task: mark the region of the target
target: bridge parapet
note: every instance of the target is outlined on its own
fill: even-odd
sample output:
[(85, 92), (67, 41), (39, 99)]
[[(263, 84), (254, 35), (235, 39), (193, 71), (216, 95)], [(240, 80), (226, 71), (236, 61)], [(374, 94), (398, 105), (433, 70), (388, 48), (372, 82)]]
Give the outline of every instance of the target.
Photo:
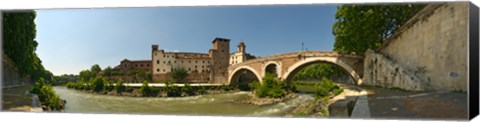
[(293, 52), (282, 54), (280, 54), (269, 56), (264, 57), (250, 60), (248, 60), (245, 62), (232, 65), (229, 67), (235, 67), (252, 64), (252, 63), (263, 62), (274, 60), (276, 60), (288, 58), (297, 58), (316, 57), (340, 57), (356, 59), (363, 59), (364, 57), (359, 55), (342, 53), (330, 51), (304, 51), (302, 52)]

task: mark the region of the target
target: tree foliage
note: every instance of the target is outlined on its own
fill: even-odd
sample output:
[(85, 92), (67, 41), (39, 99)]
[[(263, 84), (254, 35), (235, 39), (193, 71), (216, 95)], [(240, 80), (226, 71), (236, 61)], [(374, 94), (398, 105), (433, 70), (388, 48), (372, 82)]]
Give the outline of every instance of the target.
[(19, 70), (18, 72), (23, 76), (30, 75), (33, 80), (37, 80), (41, 77), (48, 76), (47, 82), (51, 79), (51, 73), (47, 72), (46, 71), (42, 64), (42, 61), (40, 60), (35, 52), (38, 45), (38, 43), (35, 39), (36, 35), (36, 25), (34, 21), (36, 17), (36, 13), (33, 11), (23, 11), (21, 12), (4, 12), (2, 17), (3, 17), (2, 23), (3, 49), (4, 54), (12, 60), (16, 65)]
[(384, 39), (389, 37), (402, 25), (422, 8), (426, 5), (422, 4), (390, 4), (388, 5), (344, 5), (337, 7), (337, 12), (335, 16), (336, 21), (333, 26), (333, 33), (335, 37), (334, 51), (345, 52), (355, 52), (358, 54), (362, 54), (369, 48), (376, 48), (380, 46)]
[(188, 75), (188, 71), (184, 68), (175, 68), (176, 69), (173, 69), (172, 73), (172, 77), (175, 81), (179, 82), (177, 81), (183, 81)]
[(253, 86), (254, 90), (254, 94), (258, 97), (264, 97), (277, 98), (285, 96), (287, 93), (287, 87), (288, 87), (286, 83), (277, 79), (275, 75), (268, 73), (267, 73), (262, 80), (263, 80), (263, 84), (259, 83), (258, 81), (254, 81)]
[(331, 77), (333, 76), (342, 74), (343, 72), (341, 68), (341, 67), (335, 65), (322, 63), (320, 64), (314, 64), (307, 67), (301, 70), (296, 74), (294, 75), (293, 79), (296, 80), (320, 80), (324, 77)]

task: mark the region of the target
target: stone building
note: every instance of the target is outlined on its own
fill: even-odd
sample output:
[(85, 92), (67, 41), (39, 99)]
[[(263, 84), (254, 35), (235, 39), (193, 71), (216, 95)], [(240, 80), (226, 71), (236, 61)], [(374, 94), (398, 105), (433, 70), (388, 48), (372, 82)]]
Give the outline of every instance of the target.
[(162, 81), (167, 80), (171, 78), (171, 73), (174, 69), (179, 68), (183, 68), (187, 70), (189, 74), (186, 80), (192, 82), (212, 82), (217, 83), (226, 82), (227, 78), (227, 68), (229, 64), (229, 39), (219, 38), (215, 38), (212, 43), (213, 43), (213, 48), (209, 50), (208, 54), (206, 53), (179, 52), (166, 52), (162, 49), (158, 49), (158, 45), (152, 45), (152, 74), (153, 80), (158, 81)]
[(128, 72), (130, 70), (135, 70), (137, 69), (142, 70), (146, 72), (151, 72), (152, 70), (151, 60), (131, 60), (125, 59), (121, 61), (120, 65), (114, 67), (113, 69), (116, 70), (120, 70), (124, 72)]

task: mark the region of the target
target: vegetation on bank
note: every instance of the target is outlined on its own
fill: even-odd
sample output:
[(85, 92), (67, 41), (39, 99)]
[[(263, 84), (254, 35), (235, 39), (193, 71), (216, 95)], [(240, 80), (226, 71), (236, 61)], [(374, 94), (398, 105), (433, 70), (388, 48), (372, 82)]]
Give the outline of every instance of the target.
[(265, 78), (262, 78), (263, 83), (257, 82), (259, 81), (254, 81), (252, 85), (253, 87), (253, 92), (255, 95), (255, 96), (263, 98), (265, 97), (272, 98), (279, 98), (285, 96), (289, 90), (289, 89), (286, 83), (283, 81), (278, 80), (275, 75), (268, 73), (266, 73), (264, 77)]
[(192, 86), (187, 83), (182, 87), (176, 85), (170, 80), (166, 81), (165, 87), (151, 87), (147, 81), (143, 82), (141, 87), (137, 88), (125, 86), (123, 80), (119, 80), (115, 82), (106, 80), (102, 77), (98, 76), (99, 77), (94, 78), (87, 82), (85, 81), (73, 82), (69, 82), (64, 85), (68, 88), (80, 90), (101, 94), (117, 95), (128, 96), (156, 97), (172, 97), (189, 96), (205, 94), (209, 92), (226, 92), (239, 90), (235, 87), (226, 85), (218, 86)]
[(55, 92), (52, 88), (52, 86), (48, 84), (45, 83), (43, 78), (40, 78), (40, 80), (36, 82), (34, 86), (31, 90), (30, 93), (36, 94), (38, 96), (41, 103), (44, 109), (48, 110), (59, 111), (63, 109), (64, 107), (65, 102), (62, 100), (60, 98)]

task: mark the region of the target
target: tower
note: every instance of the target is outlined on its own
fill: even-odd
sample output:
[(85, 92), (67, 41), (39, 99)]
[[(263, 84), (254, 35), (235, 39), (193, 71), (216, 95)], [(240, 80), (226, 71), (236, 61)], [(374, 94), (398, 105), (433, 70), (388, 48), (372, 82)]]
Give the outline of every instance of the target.
[(227, 82), (228, 78), (227, 79), (228, 74), (228, 70), (227, 69), (229, 65), (230, 57), (230, 52), (229, 45), (230, 39), (220, 38), (216, 37), (212, 42), (213, 44), (213, 48), (214, 49), (210, 50), (210, 55), (212, 59), (213, 63), (212, 62), (212, 67), (211, 72), (212, 70), (212, 75), (211, 79), (214, 83), (218, 83)]
[(245, 49), (246, 47), (243, 41), (242, 41), (238, 44), (237, 48), (237, 52), (241, 53), (245, 53), (246, 52)]

